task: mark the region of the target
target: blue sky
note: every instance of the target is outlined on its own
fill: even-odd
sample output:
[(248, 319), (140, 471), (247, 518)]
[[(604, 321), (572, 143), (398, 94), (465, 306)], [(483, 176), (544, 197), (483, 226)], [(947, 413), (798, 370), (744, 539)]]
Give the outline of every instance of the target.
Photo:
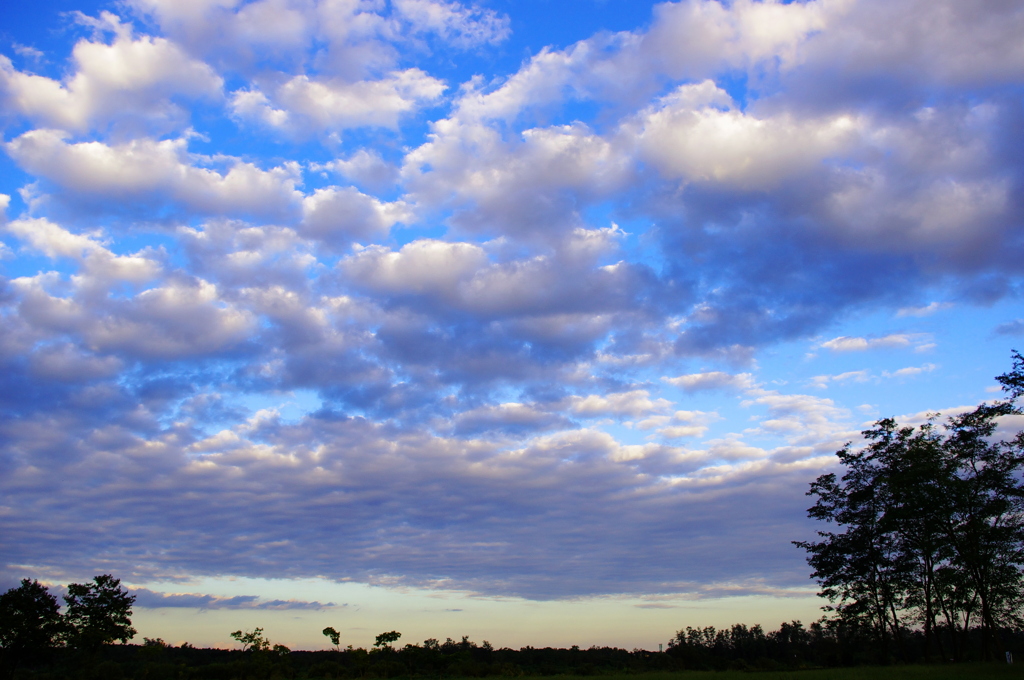
[(136, 590), (139, 635), (228, 647), (230, 630), (263, 626), (273, 640), (308, 649), (327, 644), (318, 631), (331, 624), (352, 644), (367, 645), (379, 630), (401, 629), (409, 641), (466, 634), (496, 644), (599, 644), (654, 648), (683, 626), (815, 619), (818, 605), (803, 557), (791, 544), (815, 530), (805, 517), (807, 483), (835, 466), (834, 452), (879, 416), (913, 422), (996, 398), (995, 381), (1022, 342), (1024, 9), (1003, 2), (818, 0), (806, 2), (714, 2), (359, 0), (126, 0), (20, 4), (0, 26), (0, 363), (0, 586), (30, 576), (57, 585), (109, 571)]

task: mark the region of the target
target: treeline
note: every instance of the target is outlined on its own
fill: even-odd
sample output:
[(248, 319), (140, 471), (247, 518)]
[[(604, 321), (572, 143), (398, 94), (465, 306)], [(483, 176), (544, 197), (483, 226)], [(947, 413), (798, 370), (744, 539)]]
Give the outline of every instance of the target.
[[(841, 627), (815, 623), (806, 628), (798, 620), (766, 633), (760, 626), (735, 625), (728, 629), (688, 628), (677, 633), (664, 653), (606, 647), (577, 648), (495, 648), (485, 641), (479, 645), (464, 636), (460, 641), (428, 639), (421, 644), (408, 644), (399, 648), (387, 643), (368, 649), (347, 647), (326, 651), (295, 651), (270, 643), (259, 628), (233, 635), (245, 648), (232, 650), (167, 645), (162, 640), (146, 638), (144, 645), (109, 645), (86, 657), (72, 647), (52, 648), (19, 671), (17, 680), (311, 680), (432, 678), (515, 677), (566, 675), (591, 676), (698, 670), (784, 670), (857, 665), (877, 662), (870, 640)], [(907, 643), (914, 661), (925, 660), (925, 646), (922, 632), (910, 632)], [(1024, 652), (1024, 634), (1006, 629), (1004, 636), (1010, 650)], [(971, 631), (980, 643), (979, 629)]]
[[(805, 628), (799, 621), (782, 624), (779, 630), (766, 632), (759, 626), (734, 625), (727, 629), (689, 627), (676, 634), (666, 653), (678, 660), (680, 668), (687, 670), (778, 670), (887, 664), (897, 660), (885, 650), (880, 649), (870, 631), (861, 626), (851, 626), (838, 619), (827, 617)], [(937, 659), (929, 649), (929, 642), (921, 629), (912, 629), (905, 632), (903, 643), (904, 656), (899, 660), (906, 663), (949, 661), (953, 659)], [(961, 661), (984, 661), (983, 631), (976, 626), (967, 631)], [(999, 630), (1007, 651), (1019, 658), (1024, 651), (1024, 631), (1015, 627)]]
[(836, 531), (819, 531), (819, 541), (795, 542), (808, 551), (808, 562), (829, 603), (830, 625), (861, 638), (880, 660), (908, 661), (923, 653), (925, 659), (959, 660), (978, 655), (989, 660), (1002, 658), (1008, 649), (1005, 631), (1022, 628), (1021, 606), (1024, 600), (1024, 431), (1002, 440), (996, 433), (1001, 421), (1023, 414), (1016, 401), (1024, 394), (1024, 357), (1014, 351), (1012, 371), (997, 377), (1008, 397), (947, 419), (940, 429), (935, 418), (917, 427), (900, 426), (894, 419), (882, 419), (863, 434), (868, 444), (857, 450), (848, 445), (837, 453), (845, 473), (821, 475), (807, 493), (817, 499), (808, 516), (835, 525)]

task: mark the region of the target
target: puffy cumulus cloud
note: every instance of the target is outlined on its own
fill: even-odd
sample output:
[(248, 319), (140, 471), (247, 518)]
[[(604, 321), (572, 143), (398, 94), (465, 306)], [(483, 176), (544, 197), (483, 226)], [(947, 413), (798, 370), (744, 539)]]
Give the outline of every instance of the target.
[(510, 35), (510, 21), (508, 15), (501, 15), (493, 10), (477, 7), (467, 7), (457, 2), (449, 2), (434, 0), (395, 0), (394, 7), (398, 15), (411, 24), (413, 33), (431, 32), (436, 34), (447, 43), (463, 48), (467, 48), (485, 44), (498, 44)]
[(767, 189), (778, 185), (790, 176), (815, 167), (824, 159), (845, 151), (856, 141), (859, 122), (847, 114), (813, 120), (801, 120), (785, 114), (762, 118), (736, 110), (729, 96), (709, 79), (697, 85), (684, 85), (638, 116), (635, 134), (639, 158), (653, 166), (666, 177), (698, 182), (710, 182), (750, 189)]
[(662, 377), (662, 381), (689, 392), (724, 389), (747, 390), (754, 388), (756, 384), (751, 373), (734, 374), (717, 371), (700, 373), (688, 374), (675, 377)]
[(222, 284), (231, 289), (273, 286), (283, 286), (294, 289), (303, 289), (308, 283), (310, 272), (316, 271), (319, 263), (311, 252), (311, 246), (292, 228), (276, 226), (254, 226), (243, 222), (227, 220), (212, 220), (198, 227), (180, 227), (177, 234), (179, 243), (189, 258), (192, 271), (208, 280)]
[(158, 24), (162, 31), (186, 46), (190, 51), (230, 68), (253, 74), (267, 64), (296, 70), (309, 63), (328, 73), (355, 80), (391, 67), (400, 59), (401, 47), (433, 35), (432, 45), (460, 50), (502, 42), (509, 34), (509, 18), (489, 9), (443, 0), (404, 0), (388, 3), (371, 0), (316, 0), (309, 2), (290, 0), (259, 0), (252, 2), (237, 0), (215, 0), (181, 3), (164, 0), (130, 0), (127, 5)]
[(420, 107), (438, 100), (446, 88), (444, 83), (419, 69), (414, 68), (392, 73), (383, 79), (352, 82), (315, 80), (305, 75), (295, 76), (277, 88), (271, 100), (259, 89), (238, 90), (231, 95), (231, 107), (235, 116), (241, 120), (252, 121), (293, 134), (306, 133), (310, 131), (336, 131), (365, 126), (396, 128), (400, 116), (411, 113)]
[[(794, 94), (807, 99), (861, 97), (871, 90), (876, 98), (881, 92), (895, 102), (934, 87), (982, 87), (1018, 81), (1024, 70), (1024, 51), (1015, 37), (1024, 26), (1024, 10), (1012, 3), (947, 0), (908, 0), (900, 3), (872, 2), (851, 2), (831, 3), (834, 18), (829, 18), (827, 28), (810, 37), (802, 47), (801, 63), (806, 72), (795, 85)], [(886, 39), (877, 32), (880, 25), (890, 26), (897, 39)], [(818, 95), (811, 95), (810, 87), (820, 88)]]
[(857, 168), (838, 169), (814, 214), (844, 247), (902, 254), (926, 251), (947, 270), (964, 273), (992, 267), (1005, 267), (1005, 248), (1017, 249), (1010, 235), (1018, 209), (1013, 202), (1010, 176), (1015, 173), (1000, 147), (1008, 125), (1018, 118), (1020, 112), (993, 101), (968, 107), (959, 104), (918, 108), (909, 116), (897, 119), (877, 119), (864, 136), (864, 151), (870, 154), (885, 154), (876, 161)]
[(318, 189), (302, 201), (303, 216), (300, 228), (302, 235), (335, 246), (346, 245), (353, 240), (377, 240), (387, 235), (389, 229), (397, 223), (411, 224), (414, 220), (413, 210), (403, 201), (383, 202), (376, 198), (362, 193), (353, 187), (331, 187)]
[(161, 285), (144, 290), (131, 297), (89, 295), (89, 279), (80, 279), (78, 289), (67, 298), (50, 292), (54, 279), (46, 274), (34, 277), (15, 279), (12, 283), (18, 296), (18, 309), (21, 320), (42, 333), (72, 336), (91, 351), (136, 360), (158, 361), (215, 355), (235, 350), (247, 340), (253, 330), (255, 320), (251, 314), (224, 302), (213, 284), (204, 281), (174, 278)]
[(236, 214), (285, 219), (297, 209), (302, 194), (295, 189), (301, 174), (297, 163), (290, 162), (266, 171), (237, 159), (227, 159), (231, 166), (224, 172), (194, 165), (187, 152), (187, 138), (165, 140), (139, 139), (119, 144), (96, 142), (69, 143), (60, 131), (39, 129), (24, 133), (5, 145), (8, 154), (26, 171), (45, 180), (62, 191), (54, 200), (73, 201), (97, 208), (112, 210), (144, 210), (149, 220), (165, 211), (173, 213), (181, 211), (205, 214)]
[(18, 114), (38, 125), (80, 133), (109, 126), (122, 135), (155, 131), (161, 134), (187, 126), (189, 115), (176, 99), (216, 99), (220, 97), (223, 81), (207, 64), (189, 57), (179, 46), (164, 38), (147, 36), (133, 37), (131, 26), (122, 24), (116, 16), (103, 11), (99, 24), (115, 33), (111, 43), (81, 40), (75, 46), (71, 55), (75, 71), (62, 82), (14, 69), (9, 59), (0, 55), (0, 106), (9, 114)]
[(467, 243), (450, 243), (437, 240), (421, 239), (408, 244), (396, 252), (382, 246), (371, 246), (359, 251), (347, 259), (344, 266), (348, 275), (361, 286), (377, 291), (401, 295), (406, 294), (433, 295), (450, 300), (456, 296), (458, 284), (470, 278), (488, 263), (487, 253), (479, 246)]
[(752, 0), (743, 0), (727, 4), (711, 0), (685, 0), (681, 2), (659, 4), (655, 7), (652, 27), (644, 37), (640, 50), (645, 53), (667, 73), (677, 78), (700, 78), (711, 72), (733, 68), (751, 69), (765, 62), (778, 61), (783, 68), (791, 67), (803, 61), (803, 44), (812, 35), (826, 30), (845, 14), (852, 3), (848, 0), (816, 0), (804, 3), (756, 2)]
[[(802, 497), (778, 490), (820, 469), (825, 460), (775, 461), (767, 452), (734, 465), (710, 461), (704, 453), (656, 444), (624, 445), (602, 432), (581, 430), (540, 437), (506, 450), (485, 439), (455, 440), (425, 435), (326, 412), (288, 426), (273, 418), (255, 421), (228, 446), (185, 455), (180, 431), (155, 432), (144, 438), (112, 423), (102, 428), (62, 411), (50, 414), (62, 427), (48, 439), (32, 439), (41, 450), (58, 450), (70, 437), (78, 440), (74, 462), (60, 455), (44, 478), (19, 463), (0, 482), (12, 509), (0, 520), (15, 549), (5, 557), (13, 564), (51, 564), (54, 571), (83, 569), (101, 550), (110, 569), (137, 582), (167, 571), (285, 577), (319, 576), (367, 581), (386, 573), (391, 583), (438, 586), (543, 599), (625, 592), (678, 592), (702, 583), (739, 580), (757, 575), (779, 584), (804, 582), (806, 573), (798, 558), (770, 549), (779, 530), (801, 536)], [(35, 421), (4, 421), (4, 436), (42, 437)], [(173, 595), (171, 601), (153, 595), (147, 606), (187, 603)], [(682, 544), (691, 546), (682, 559), (675, 548)], [(188, 606), (203, 606), (202, 598), (187, 600)], [(61, 534), (60, 542), (38, 538)]]
[(523, 131), (521, 141), (505, 141), (496, 129), (457, 117), (436, 122), (430, 140), (406, 156), (401, 176), (409, 188), (409, 196), (418, 203), (434, 208), (451, 207), (458, 209), (450, 222), (462, 231), (518, 237), (559, 237), (581, 225), (579, 209), (588, 203), (609, 195), (615, 188), (624, 186), (631, 173), (632, 162), (627, 150), (591, 131), (582, 123)]
[[(691, 287), (697, 302), (685, 316), (676, 350), (683, 354), (708, 355), (733, 345), (752, 347), (772, 338), (793, 338), (817, 332), (849, 306), (867, 303), (904, 307), (947, 276), (962, 283), (964, 294), (990, 299), (1008, 293), (1007, 278), (1015, 278), (1020, 244), (1011, 226), (1019, 220), (1019, 208), (1010, 199), (1008, 177), (1016, 176), (1011, 161), (997, 160), (1011, 114), (997, 106), (984, 116), (963, 107), (953, 106), (936, 113), (907, 117), (896, 126), (877, 119), (865, 129), (850, 159), (863, 159), (858, 168), (825, 161), (812, 172), (800, 172), (766, 193), (718, 184), (659, 190), (649, 195), (649, 206), (663, 218), (661, 233), (673, 280)], [(983, 281), (1005, 281), (988, 287)]]
[(454, 431), (460, 435), (472, 435), (487, 432), (499, 432), (509, 434), (531, 434), (544, 430), (568, 428), (572, 425), (571, 421), (555, 413), (549, 412), (532, 405), (512, 402), (490, 406), (480, 407), (461, 412), (453, 419)]
[(381, 156), (376, 150), (361, 149), (347, 158), (341, 158), (322, 164), (311, 164), (310, 169), (314, 171), (333, 171), (352, 181), (366, 186), (372, 189), (381, 190), (389, 188), (397, 182), (399, 169), (386, 161)]
[(597, 265), (595, 261), (614, 247), (615, 229), (578, 230), (553, 254), (506, 262), (493, 262), (484, 247), (470, 243), (420, 239), (394, 251), (382, 246), (373, 246), (360, 250), (342, 262), (343, 271), (356, 286), (400, 299), (419, 298), (418, 305), (428, 301), (437, 311), (462, 310), (486, 317), (537, 316), (625, 311), (645, 285), (644, 270), (623, 262), (610, 265)]
[(9, 222), (5, 227), (8, 232), (16, 236), (30, 247), (51, 258), (71, 258), (79, 261), (82, 265), (79, 283), (85, 287), (107, 289), (112, 283), (125, 282), (140, 285), (153, 280), (161, 274), (163, 269), (159, 261), (150, 256), (155, 253), (142, 252), (130, 255), (115, 255), (91, 235), (76, 234), (45, 218), (24, 218)]
[(248, 70), (267, 60), (283, 62), (290, 65), (301, 64), (306, 50), (316, 33), (317, 20), (324, 20), (324, 31), (332, 31), (340, 24), (352, 23), (345, 32), (350, 39), (376, 41), (383, 27), (380, 19), (365, 2), (341, 0), (320, 5), (280, 0), (260, 0), (246, 3), (239, 0), (202, 0), (184, 3), (165, 0), (131, 0), (127, 5), (144, 16), (153, 20), (163, 32), (185, 46), (193, 53), (231, 68)]

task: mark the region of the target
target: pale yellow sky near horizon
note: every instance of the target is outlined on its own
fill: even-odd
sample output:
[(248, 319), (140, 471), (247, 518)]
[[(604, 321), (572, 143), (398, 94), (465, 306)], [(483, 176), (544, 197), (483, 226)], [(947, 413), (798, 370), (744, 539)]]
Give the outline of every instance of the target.
[(244, 609), (148, 608), (136, 607), (133, 617), (139, 643), (143, 637), (160, 638), (175, 646), (187, 641), (194, 646), (229, 648), (238, 646), (230, 637), (230, 631), (260, 627), (271, 641), (295, 649), (325, 649), (331, 646), (319, 631), (330, 625), (341, 632), (343, 646), (370, 647), (376, 634), (393, 629), (403, 633), (399, 645), (422, 643), (426, 638), (459, 639), (465, 635), (478, 644), (486, 640), (496, 647), (537, 647), (602, 646), (656, 650), (685, 626), (728, 626), (735, 623), (760, 624), (767, 630), (776, 629), (782, 622), (797, 619), (807, 624), (820, 618), (822, 601), (810, 589), (787, 596), (750, 595), (733, 597), (693, 599), (683, 595), (646, 596), (607, 596), (569, 600), (539, 601), (505, 597), (488, 597), (458, 592), (395, 588), (314, 579), (296, 580), (235, 579), (210, 579), (184, 584), (144, 584), (146, 588), (166, 593), (201, 592), (225, 597), (259, 594), (261, 600), (288, 599), (334, 602), (335, 606), (318, 610), (300, 609)]

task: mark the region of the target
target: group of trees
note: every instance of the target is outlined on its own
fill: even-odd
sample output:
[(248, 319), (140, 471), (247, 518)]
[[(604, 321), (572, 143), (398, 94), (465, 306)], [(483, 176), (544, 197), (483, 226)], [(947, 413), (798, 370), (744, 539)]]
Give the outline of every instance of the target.
[[(674, 670), (683, 669), (679, 661), (665, 654), (604, 647), (558, 649), (526, 647), (520, 649), (496, 648), (486, 641), (478, 644), (465, 635), (459, 640), (430, 638), (418, 644), (396, 645), (401, 633), (391, 631), (378, 635), (371, 649), (342, 647), (328, 627), (324, 632), (336, 648), (331, 650), (278, 653), (272, 645), (251, 645), (242, 650), (200, 649), (185, 646), (177, 648), (163, 646), (151, 657), (146, 657), (146, 648), (119, 647), (107, 651), (116, 652), (124, 676), (145, 677), (150, 680), (158, 676), (210, 680), (290, 678), (317, 679), (423, 677), (437, 678), (502, 677), (568, 675), (594, 675), (614, 673)], [(250, 632), (265, 640), (260, 628)]]
[(1012, 371), (997, 377), (1007, 397), (936, 424), (937, 416), (917, 427), (901, 426), (893, 419), (881, 419), (863, 433), (868, 444), (858, 449), (848, 445), (837, 453), (845, 470), (840, 478), (835, 472), (818, 477), (807, 494), (817, 499), (808, 516), (836, 525), (837, 531), (818, 531), (820, 540), (795, 542), (808, 552), (808, 561), (829, 605), (833, 624), (866, 635), (882, 660), (908, 660), (911, 633), (923, 634), (925, 656), (959, 660), (971, 652), (972, 639), (980, 638), (981, 656), (990, 660), (1005, 651), (1005, 631), (1020, 629), (1024, 587), (1024, 482), (1024, 431), (1006, 440), (996, 435), (1001, 420), (1023, 413), (1016, 401), (1024, 394), (1024, 357), (1014, 351)]
[(23, 579), (18, 587), (11, 589), (0, 595), (0, 667), (9, 675), (22, 663), (57, 646), (66, 646), (87, 654), (93, 653), (102, 646), (117, 641), (126, 642), (136, 634), (130, 619), (135, 598), (122, 588), (119, 580), (109, 575), (98, 575), (90, 582), (84, 584), (72, 583), (63, 597), (66, 607), (62, 614), (56, 597), (45, 586), (34, 580)]

